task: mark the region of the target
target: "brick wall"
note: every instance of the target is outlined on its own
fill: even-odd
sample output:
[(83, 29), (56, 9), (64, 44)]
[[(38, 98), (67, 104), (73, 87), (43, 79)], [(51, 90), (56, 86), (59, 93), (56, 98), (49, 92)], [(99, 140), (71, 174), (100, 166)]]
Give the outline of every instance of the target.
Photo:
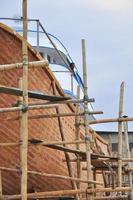
[[(65, 158), (64, 153), (56, 150), (50, 149), (46, 147), (33, 146), (29, 146), (28, 153), (28, 169), (31, 170), (64, 175), (68, 175), (66, 163), (61, 160)], [(0, 64), (14, 63), (18, 62), (22, 62), (22, 47), (21, 40), (14, 35), (9, 33), (0, 27)], [(30, 119), (28, 127), (29, 129), (29, 139), (33, 138), (46, 140), (50, 141), (55, 140), (61, 140), (60, 132), (59, 130), (58, 121), (56, 118), (50, 119), (41, 118), (39, 119)], [(19, 117), (19, 113), (17, 112), (15, 113), (8, 113), (0, 114), (0, 142), (15, 142), (19, 140), (20, 136), (19, 124), (19, 120), (12, 120)], [(33, 190), (40, 191), (56, 190), (67, 189), (71, 188), (70, 181), (63, 180), (43, 177), (34, 175), (30, 175), (28, 178), (28, 192), (32, 192)], [(30, 90), (36, 90), (50, 94), (53, 94), (52, 79), (49, 74), (47, 69), (30, 69), (29, 72), (29, 86), (28, 86)], [(0, 147), (0, 165), (2, 166), (20, 168), (19, 161), (20, 161), (19, 148), (17, 147)], [(20, 192), (20, 175), (13, 172), (2, 172), (3, 192), (6, 194), (14, 194)], [(0, 84), (7, 86), (18, 87), (18, 80), (22, 75), (22, 70), (11, 70), (7, 72), (0, 72)], [(66, 118), (60, 118), (63, 124), (63, 128), (66, 140), (75, 140), (75, 127), (74, 125), (75, 121), (74, 117), (68, 117)], [(0, 107), (8, 107), (17, 102), (18, 98), (10, 95), (0, 94)], [(39, 110), (29, 111), (29, 116), (34, 116), (39, 114), (56, 113), (56, 109), (51, 109), (47, 110)], [(65, 105), (60, 105), (60, 111), (64, 113), (71, 112), (72, 110), (69, 106)], [(29, 49), (29, 61), (39, 60), (38, 59), (31, 49)], [(103, 145), (103, 149), (108, 153), (108, 149), (107, 145)], [(73, 169), (75, 175), (76, 173), (75, 164), (73, 162)], [(57, 85), (58, 90), (57, 93), (62, 93)], [(74, 148), (74, 145), (68, 145), (68, 147)], [(83, 127), (80, 131), (83, 136)], [(84, 172), (82, 177), (85, 177), (86, 172)], [(81, 187), (87, 187), (84, 183)], [(31, 98), (29, 102), (34, 102)], [(81, 148), (84, 149), (83, 144)], [(91, 129), (91, 135), (93, 132)], [(71, 155), (71, 157), (76, 157)]]

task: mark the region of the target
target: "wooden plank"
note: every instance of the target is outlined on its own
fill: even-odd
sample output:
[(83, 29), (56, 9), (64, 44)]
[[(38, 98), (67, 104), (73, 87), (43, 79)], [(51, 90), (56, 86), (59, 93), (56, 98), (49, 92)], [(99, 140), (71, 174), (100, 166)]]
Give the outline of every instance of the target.
[[(31, 98), (39, 99), (43, 100), (54, 101), (58, 101), (71, 99), (69, 97), (65, 97), (52, 95), (48, 95), (48, 94), (36, 91), (32, 91), (28, 90), (28, 97)], [(23, 93), (22, 89), (12, 87), (8, 87), (0, 85), (0, 93), (9, 94), (9, 95), (22, 96), (23, 94)]]

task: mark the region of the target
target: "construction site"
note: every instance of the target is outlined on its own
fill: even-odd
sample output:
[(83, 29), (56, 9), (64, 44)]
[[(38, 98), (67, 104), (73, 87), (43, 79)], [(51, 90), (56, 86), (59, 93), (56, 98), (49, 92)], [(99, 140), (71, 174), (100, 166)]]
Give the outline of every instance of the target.
[[(129, 200), (133, 200), (133, 180), (132, 176), (133, 168), (132, 164), (133, 160), (130, 146), (128, 128), (128, 122), (133, 122), (133, 117), (126, 117), (124, 111), (124, 92), (125, 84), (123, 81), (120, 86), (118, 114), (112, 118), (106, 118), (96, 119), (94, 115), (102, 115), (104, 111), (91, 109), (91, 105), (95, 102), (95, 98), (90, 98), (88, 94), (88, 77), (87, 75), (88, 67), (86, 63), (87, 58), (86, 53), (86, 39), (81, 39), (83, 79), (83, 82), (80, 78), (71, 59), (68, 61), (65, 56), (57, 47), (38, 19), (28, 19), (27, 8), (27, 0), (22, 0), (22, 12), (23, 16), (19, 19), (4, 18), (0, 18), (0, 122), (0, 200), (11, 200), (20, 199), (25, 200), (30, 199), (69, 200), (104, 200), (108, 199), (113, 200), (117, 199), (121, 200), (125, 199)], [(70, 67), (68, 71), (60, 69), (54, 68), (54, 73), (67, 73), (70, 77), (70, 87), (76, 97), (64, 92), (60, 83), (50, 67), (50, 63), (58, 64), (62, 62)], [(115, 146), (112, 147), (111, 137), (108, 141), (104, 137), (105, 132), (97, 132), (90, 126), (97, 124), (106, 124), (113, 123), (117, 124), (114, 142)], [(37, 45), (31, 45), (27, 38), (29, 21), (36, 23), (37, 31), (35, 32)], [(9, 21), (13, 20), (22, 22), (22, 35), (1, 21), (3, 20)], [(54, 50), (43, 48), (39, 43), (39, 34), (43, 33), (47, 38)], [(75, 79), (79, 85), (74, 86)], [(115, 143), (117, 137), (118, 144)], [(41, 32), (38, 31), (41, 27)], [(65, 76), (63, 80), (65, 83)]]

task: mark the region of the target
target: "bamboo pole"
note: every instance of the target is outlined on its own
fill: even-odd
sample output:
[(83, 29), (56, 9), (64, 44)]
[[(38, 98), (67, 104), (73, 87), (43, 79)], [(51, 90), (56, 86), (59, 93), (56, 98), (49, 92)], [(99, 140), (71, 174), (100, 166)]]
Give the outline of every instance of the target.
[[(125, 139), (124, 137), (125, 141), (126, 147), (126, 155), (128, 159), (129, 157), (129, 160), (131, 156), (130, 153), (129, 141), (128, 132), (128, 124), (129, 123), (125, 122), (123, 124)], [(132, 171), (129, 171), (128, 173), (129, 185), (132, 189), (130, 193), (130, 199), (132, 200), (133, 198), (133, 190), (132, 175)], [(131, 167), (131, 162), (128, 162), (128, 167)]]
[[(0, 108), (0, 113), (9, 112), (16, 112), (26, 110), (32, 110), (45, 109), (49, 109), (53, 108), (58, 107), (58, 104), (54, 104), (56, 105), (38, 105), (30, 106), (24, 107), (26, 106), (21, 105), (18, 107), (12, 107), (4, 108)], [(47, 118), (47, 115), (46, 116)]]
[[(35, 171), (28, 170), (27, 173), (30, 175), (43, 176), (49, 178), (61, 179), (73, 181), (85, 183), (97, 184), (98, 185), (103, 185), (103, 183), (99, 181), (87, 180), (83, 180), (85, 179), (78, 178), (67, 176), (65, 176), (57, 174), (51, 174), (43, 172)], [(20, 170), (15, 168), (4, 167), (0, 167), (0, 170), (3, 171), (7, 171), (16, 173), (20, 173)]]
[(104, 197), (106, 196), (102, 197), (95, 197), (94, 200), (115, 200), (119, 199), (120, 200), (127, 199), (128, 200), (128, 195), (122, 195), (120, 196), (108, 196)]
[[(101, 119), (89, 121), (89, 125), (92, 125), (104, 123), (111, 123), (122, 122), (133, 121), (133, 117), (129, 117), (125, 118), (121, 117), (122, 118), (111, 118)], [(84, 123), (80, 123), (80, 125), (84, 125)]]
[[(38, 101), (36, 102), (32, 102), (28, 105), (44, 105), (55, 104), (59, 103), (60, 104), (66, 104), (73, 103), (74, 104), (79, 103), (83, 103), (84, 101), (84, 99), (69, 99), (69, 100), (55, 101), (45, 103), (43, 102)], [(89, 99), (88, 98), (88, 102), (95, 102), (95, 99), (93, 98)]]
[[(118, 186), (121, 187), (122, 187), (122, 122), (118, 122)], [(120, 91), (119, 104), (119, 110), (118, 117), (121, 118), (123, 114), (123, 109), (124, 93), (124, 82), (122, 82), (120, 87)]]
[[(75, 176), (73, 175), (72, 166), (70, 160), (69, 154), (68, 153), (64, 151), (64, 153), (67, 165), (68, 171), (69, 176), (71, 177)], [(65, 138), (63, 128), (62, 122), (60, 116), (58, 116), (58, 119), (57, 117), (60, 133), (62, 141), (65, 141)], [(54, 81), (52, 83), (53, 89), (53, 93), (55, 96), (57, 92), (56, 90), (56, 86)], [(77, 188), (76, 182), (75, 181), (71, 181), (72, 188), (76, 190)], [(60, 112), (59, 108), (60, 107), (56, 108), (56, 113), (59, 114), (60, 114)], [(79, 195), (76, 194), (76, 200), (79, 200)], [(63, 146), (66, 147), (65, 143)]]
[[(75, 140), (80, 140), (80, 124), (79, 126), (80, 121), (80, 117), (78, 116), (79, 115), (75, 116)], [(81, 176), (81, 167), (80, 158), (78, 154), (77, 157), (77, 178), (80, 178)], [(80, 88), (78, 85), (77, 90), (77, 99), (80, 99)], [(76, 107), (76, 113), (78, 114), (80, 111), (80, 104), (77, 104)], [(79, 150), (80, 150), (80, 148), (79, 144), (76, 144), (76, 149)], [(77, 183), (77, 189), (80, 189), (80, 183)]]
[[(14, 64), (10, 64), (0, 65), (0, 71), (5, 71), (15, 69), (22, 69), (23, 67), (23, 63), (16, 63)], [(29, 62), (28, 68), (40, 68), (43, 67), (41, 68), (46, 67), (49, 65), (47, 60), (42, 60), (44, 61), (39, 61)]]
[[(44, 146), (53, 145), (57, 145), (72, 144), (83, 144), (86, 142), (84, 140), (80, 140), (70, 141), (46, 141), (33, 139), (33, 141), (31, 140), (28, 141), (30, 146), (33, 145), (40, 145)], [(0, 147), (1, 147), (4, 146), (2, 147), (11, 146), (17, 146), (21, 145), (21, 140), (20, 138), (20, 142), (16, 142), (4, 143), (0, 143)]]
[(1, 200), (3, 195), (2, 184), (2, 172), (0, 170), (0, 198)]
[[(24, 112), (22, 112), (21, 125), (21, 131), (20, 131), (22, 134), (22, 143), (21, 154), (22, 152), (21, 159), (22, 163), (21, 161), (22, 166), (21, 169), (22, 173), (21, 180), (21, 188), (22, 200), (27, 200), (27, 163), (28, 142), (28, 112), (26, 111)], [(22, 43), (23, 61), (23, 82), (22, 80), (23, 88), (23, 105), (27, 107), (28, 105), (28, 54), (27, 39), (27, 0), (23, 0), (22, 4), (23, 22), (23, 39)]]
[[(86, 145), (86, 153), (87, 169), (87, 180), (92, 179), (92, 174), (91, 163), (91, 159), (90, 150), (91, 152), (90, 143), (91, 139), (89, 135), (88, 122), (88, 117), (87, 113), (88, 109), (88, 102), (85, 100), (88, 99), (88, 95), (87, 78), (87, 73), (86, 60), (86, 56), (85, 41), (86, 40), (82, 39), (82, 56), (83, 68), (83, 72), (84, 88), (84, 123), (85, 129)], [(89, 197), (87, 194), (87, 199), (93, 200), (93, 195), (89, 195)], [(92, 188), (92, 185), (90, 184), (87, 185), (89, 186), (87, 187)]]
[[(20, 140), (17, 144), (16, 142), (16, 146), (20, 146), (20, 167), (22, 170), (22, 145), (19, 145), (22, 143), (22, 139), (23, 135), (21, 134), (23, 134), (22, 129), (23, 128), (22, 125), (21, 120), (22, 116), (22, 112), (20, 110), (19, 115), (20, 119), (19, 120), (20, 134), (19, 136)], [(18, 79), (18, 84), (20, 89), (23, 89), (23, 82), (22, 77)], [(1, 142), (1, 148), (3, 146), (15, 146), (15, 144), (13, 145), (13, 143), (4, 143), (2, 144)], [(21, 108), (23, 101), (23, 97), (21, 96), (19, 96), (19, 105)]]
[[(68, 195), (85, 194), (89, 193), (93, 193), (108, 192), (117, 192), (121, 191), (124, 192), (128, 192), (132, 189), (129, 187), (118, 187), (114, 189), (110, 188), (99, 188), (91, 189), (83, 190), (85, 189), (73, 190), (68, 190), (54, 191), (44, 192), (28, 193), (27, 195), (29, 199), (37, 199), (35, 198), (41, 199), (51, 196), (51, 197), (54, 196), (58, 197)], [(4, 195), (3, 198), (5, 198), (7, 200), (12, 200), (19, 199), (21, 198), (21, 194), (16, 194), (18, 195)]]

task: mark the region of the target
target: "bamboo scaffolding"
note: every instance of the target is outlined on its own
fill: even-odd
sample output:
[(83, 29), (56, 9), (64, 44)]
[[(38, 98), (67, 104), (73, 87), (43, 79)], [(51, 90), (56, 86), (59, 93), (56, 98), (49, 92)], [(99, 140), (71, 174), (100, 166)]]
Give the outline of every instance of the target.
[[(132, 189), (129, 187), (118, 187), (114, 189), (110, 188), (99, 188), (91, 189), (83, 190), (85, 189), (73, 190), (68, 190), (54, 191), (44, 192), (28, 193), (27, 195), (29, 199), (36, 199), (36, 198), (40, 199), (43, 198), (41, 199), (51, 196), (51, 197), (54, 196), (58, 197), (60, 196), (71, 195), (82, 194), (93, 193), (110, 192), (117, 192), (121, 191), (124, 192), (128, 192)], [(5, 195), (4, 194), (3, 199), (5, 198), (7, 200), (12, 200), (19, 199), (21, 198), (21, 194), (16, 194), (18, 195)]]
[[(26, 111), (24, 112), (22, 112), (21, 124), (20, 128), (21, 128), (20, 132), (22, 133), (22, 137), (21, 154), (21, 170), (22, 174), (21, 179), (21, 190), (22, 200), (27, 200), (27, 161), (28, 143), (28, 112)], [(27, 107), (28, 103), (28, 54), (27, 39), (27, 0), (23, 0), (22, 6), (23, 20), (23, 39), (22, 43), (23, 61), (23, 75), (22, 79), (23, 91), (23, 105)]]
[[(118, 186), (121, 187), (122, 185), (122, 122), (118, 122)], [(119, 104), (119, 110), (118, 117), (121, 118), (123, 114), (123, 103), (124, 99), (123, 101), (124, 97), (124, 82), (122, 82), (120, 87), (120, 91)]]
[[(87, 180), (92, 179), (92, 175), (91, 162), (91, 157), (90, 153), (91, 151), (90, 144), (90, 140), (91, 140), (89, 135), (88, 122), (88, 116), (86, 112), (88, 111), (88, 102), (85, 100), (88, 99), (88, 95), (87, 78), (87, 73), (86, 60), (86, 56), (85, 41), (86, 40), (82, 39), (82, 56), (83, 68), (83, 72), (84, 88), (84, 125), (85, 129), (86, 145), (86, 154), (87, 170)], [(87, 195), (87, 199), (93, 200), (93, 195)], [(92, 188), (92, 185), (90, 184), (87, 185), (89, 186), (87, 187)]]
[[(22, 69), (23, 67), (23, 63), (16, 63), (14, 64), (10, 64), (0, 65), (0, 71), (5, 71), (15, 69)], [(44, 61), (39, 61), (29, 62), (28, 68), (41, 68), (42, 67), (43, 68), (48, 66), (49, 65), (47, 60), (42, 60)]]

